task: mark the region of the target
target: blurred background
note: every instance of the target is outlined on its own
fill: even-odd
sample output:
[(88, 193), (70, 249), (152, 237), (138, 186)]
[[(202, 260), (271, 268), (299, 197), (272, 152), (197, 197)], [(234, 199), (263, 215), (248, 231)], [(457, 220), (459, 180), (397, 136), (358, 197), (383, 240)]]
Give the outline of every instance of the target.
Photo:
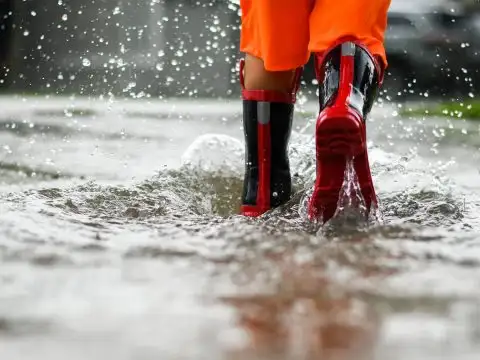
[[(32, 94), (39, 93), (100, 95), (138, 97), (148, 96), (155, 97), (214, 97), (237, 96), (239, 92), (236, 67), (239, 59), (239, 0), (92, 0), (87, 2), (70, 0), (0, 0), (0, 91)], [(426, 96), (451, 98), (476, 95), (479, 88), (480, 4), (473, 0), (392, 0), (386, 43), (390, 66), (385, 88), (386, 95), (395, 101)], [(314, 73), (310, 62), (304, 74), (304, 93), (312, 95)]]

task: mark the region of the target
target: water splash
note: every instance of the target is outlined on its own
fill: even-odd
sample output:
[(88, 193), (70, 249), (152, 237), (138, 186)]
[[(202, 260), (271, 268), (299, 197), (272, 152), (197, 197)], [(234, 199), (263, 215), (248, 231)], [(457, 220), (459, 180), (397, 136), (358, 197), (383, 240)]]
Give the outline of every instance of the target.
[(339, 193), (337, 208), (333, 217), (323, 225), (323, 219), (310, 220), (308, 214), (308, 207), (313, 191), (313, 187), (308, 188), (305, 192), (300, 201), (299, 212), (300, 217), (306, 222), (311, 222), (310, 229), (315, 229), (317, 233), (323, 235), (335, 233), (348, 233), (365, 229), (372, 225), (379, 225), (384, 223), (382, 214), (378, 205), (379, 201), (377, 197), (377, 203), (372, 203), (369, 210), (362, 194), (357, 175), (354, 168), (353, 159), (349, 159), (346, 164), (343, 183)]
[(369, 209), (362, 194), (357, 175), (354, 168), (353, 159), (349, 159), (346, 166), (343, 184), (339, 194), (339, 198), (336, 211), (334, 217), (335, 221), (340, 221), (344, 225), (355, 227), (362, 226), (368, 226), (374, 224), (383, 223), (383, 216), (378, 205), (379, 199), (376, 197), (377, 203), (376, 205), (373, 201)]
[(242, 142), (230, 136), (221, 134), (206, 134), (198, 137), (187, 149), (182, 156), (182, 166), (195, 173), (199, 171), (204, 172), (210, 172), (224, 176), (236, 176), (239, 178), (243, 175), (244, 167), (244, 146)]

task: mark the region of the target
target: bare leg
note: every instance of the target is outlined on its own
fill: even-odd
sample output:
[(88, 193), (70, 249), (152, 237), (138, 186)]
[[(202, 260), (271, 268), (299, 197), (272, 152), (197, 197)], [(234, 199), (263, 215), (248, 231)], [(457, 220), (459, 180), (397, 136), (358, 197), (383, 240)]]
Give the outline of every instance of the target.
[(286, 92), (292, 91), (295, 73), (295, 70), (274, 72), (268, 71), (265, 69), (263, 61), (260, 59), (251, 55), (246, 55), (245, 62), (245, 88), (248, 90), (266, 90)]

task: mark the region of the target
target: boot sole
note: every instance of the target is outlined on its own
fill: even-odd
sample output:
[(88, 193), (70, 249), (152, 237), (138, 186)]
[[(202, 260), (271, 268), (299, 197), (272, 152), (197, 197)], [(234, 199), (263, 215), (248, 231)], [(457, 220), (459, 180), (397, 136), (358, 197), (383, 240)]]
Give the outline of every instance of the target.
[(263, 215), (265, 213), (270, 210), (270, 207), (265, 207), (253, 205), (242, 205), (240, 209), (240, 215), (247, 217), (259, 217)]

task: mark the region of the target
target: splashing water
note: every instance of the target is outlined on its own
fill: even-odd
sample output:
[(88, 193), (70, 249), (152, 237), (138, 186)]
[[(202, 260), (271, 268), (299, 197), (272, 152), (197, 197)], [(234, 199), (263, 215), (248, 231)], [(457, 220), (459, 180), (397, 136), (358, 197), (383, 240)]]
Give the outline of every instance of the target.
[(353, 231), (361, 230), (373, 225), (379, 225), (384, 223), (382, 214), (378, 202), (381, 201), (377, 198), (377, 202), (372, 202), (369, 210), (367, 206), (366, 202), (362, 194), (357, 175), (354, 168), (353, 158), (347, 159), (344, 175), (344, 179), (339, 193), (336, 210), (332, 218), (324, 224), (322, 219), (310, 220), (308, 213), (308, 207), (313, 191), (313, 186), (306, 190), (300, 201), (299, 214), (303, 221), (311, 223), (310, 229), (315, 229), (318, 234), (331, 234), (350, 233)]
[(347, 160), (345, 171), (344, 180), (339, 195), (336, 212), (332, 218), (325, 225), (320, 231), (325, 234), (334, 233), (348, 233), (365, 229), (372, 225), (378, 225), (382, 223), (382, 215), (379, 207), (373, 200), (369, 210), (362, 194), (357, 175), (354, 168), (353, 159), (351, 158)]

